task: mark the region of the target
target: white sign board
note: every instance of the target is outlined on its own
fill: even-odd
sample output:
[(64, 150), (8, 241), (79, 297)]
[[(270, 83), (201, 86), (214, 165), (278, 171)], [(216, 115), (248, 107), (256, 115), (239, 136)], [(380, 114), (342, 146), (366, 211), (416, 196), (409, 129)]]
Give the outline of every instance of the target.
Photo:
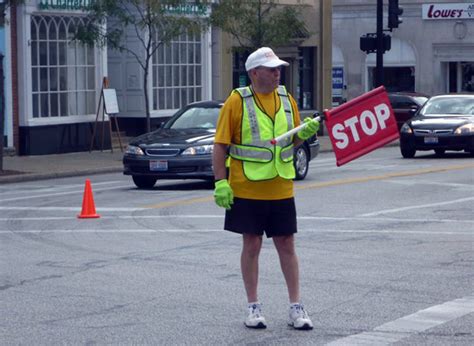
[(424, 20), (428, 20), (467, 19), (474, 19), (474, 2), (467, 2), (463, 3), (450, 3), (428, 4), (422, 4), (422, 17)]
[(105, 110), (107, 114), (115, 114), (119, 113), (118, 103), (117, 101), (116, 90), (114, 89), (103, 89), (104, 102), (105, 106)]

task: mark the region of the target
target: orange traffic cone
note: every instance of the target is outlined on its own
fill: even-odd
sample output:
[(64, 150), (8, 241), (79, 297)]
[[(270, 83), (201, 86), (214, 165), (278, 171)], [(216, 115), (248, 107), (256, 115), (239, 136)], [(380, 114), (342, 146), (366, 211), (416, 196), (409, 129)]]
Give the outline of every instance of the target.
[(100, 215), (96, 213), (91, 184), (89, 179), (86, 179), (83, 199), (82, 208), (81, 214), (77, 215), (78, 218), (100, 218)]

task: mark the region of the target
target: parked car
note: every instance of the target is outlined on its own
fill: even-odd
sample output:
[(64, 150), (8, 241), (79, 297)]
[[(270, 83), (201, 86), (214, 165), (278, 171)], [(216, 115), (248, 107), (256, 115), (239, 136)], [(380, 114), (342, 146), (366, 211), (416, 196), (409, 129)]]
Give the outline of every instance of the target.
[(450, 94), (431, 97), (415, 115), (412, 119), (407, 122), (402, 126), (400, 136), (400, 147), (401, 153), (404, 158), (410, 158), (414, 157), (417, 150), (434, 150), (437, 155), (443, 155), (446, 150), (465, 151), (474, 154), (474, 94)]
[(429, 96), (420, 93), (410, 92), (392, 92), (388, 94), (389, 100), (392, 106), (396, 120), (399, 132), (404, 123), (413, 117), (413, 116), (421, 107), (428, 100)]
[[(174, 115), (161, 127), (157, 130), (137, 137), (130, 141), (123, 158), (124, 174), (131, 175), (136, 186), (140, 188), (152, 188), (158, 179), (199, 179), (210, 180), (214, 179), (212, 167), (212, 153), (216, 125), (220, 109), (224, 103), (215, 101), (203, 101), (190, 104), (180, 110)], [(294, 160), (297, 180), (304, 179), (308, 173), (309, 161), (315, 158), (319, 151), (319, 140), (314, 136), (295, 149)]]

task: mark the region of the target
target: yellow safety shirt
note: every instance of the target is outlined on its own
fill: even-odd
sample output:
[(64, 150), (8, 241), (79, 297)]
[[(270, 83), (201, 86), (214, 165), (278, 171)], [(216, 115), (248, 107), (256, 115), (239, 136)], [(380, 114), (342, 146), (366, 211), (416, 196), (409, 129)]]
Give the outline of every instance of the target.
[[(242, 198), (266, 200), (276, 200), (294, 197), (293, 186), (293, 180), (284, 179), (278, 176), (271, 180), (257, 181), (249, 181), (245, 176), (243, 172), (242, 161), (231, 159), (230, 166), (230, 173), (229, 182), (234, 192), (234, 196)], [(215, 139), (216, 143), (228, 145), (232, 143), (237, 144), (241, 144), (242, 98), (238, 93), (233, 93), (226, 101), (220, 112)], [(256, 93), (255, 101), (259, 108), (270, 117), (274, 119), (277, 112), (281, 106), (279, 97), (275, 89), (272, 93), (266, 94)], [(300, 117), (296, 102), (290, 94), (289, 97), (293, 112), (293, 121), (296, 128), (300, 123)]]

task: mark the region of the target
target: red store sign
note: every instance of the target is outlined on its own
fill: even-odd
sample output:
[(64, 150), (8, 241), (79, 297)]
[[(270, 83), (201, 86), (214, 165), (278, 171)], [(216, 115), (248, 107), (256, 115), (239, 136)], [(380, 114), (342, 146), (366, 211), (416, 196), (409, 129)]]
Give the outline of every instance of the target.
[(455, 3), (433, 4), (422, 4), (422, 18), (425, 20), (433, 20), (462, 19), (474, 19), (474, 1), (469, 3)]

